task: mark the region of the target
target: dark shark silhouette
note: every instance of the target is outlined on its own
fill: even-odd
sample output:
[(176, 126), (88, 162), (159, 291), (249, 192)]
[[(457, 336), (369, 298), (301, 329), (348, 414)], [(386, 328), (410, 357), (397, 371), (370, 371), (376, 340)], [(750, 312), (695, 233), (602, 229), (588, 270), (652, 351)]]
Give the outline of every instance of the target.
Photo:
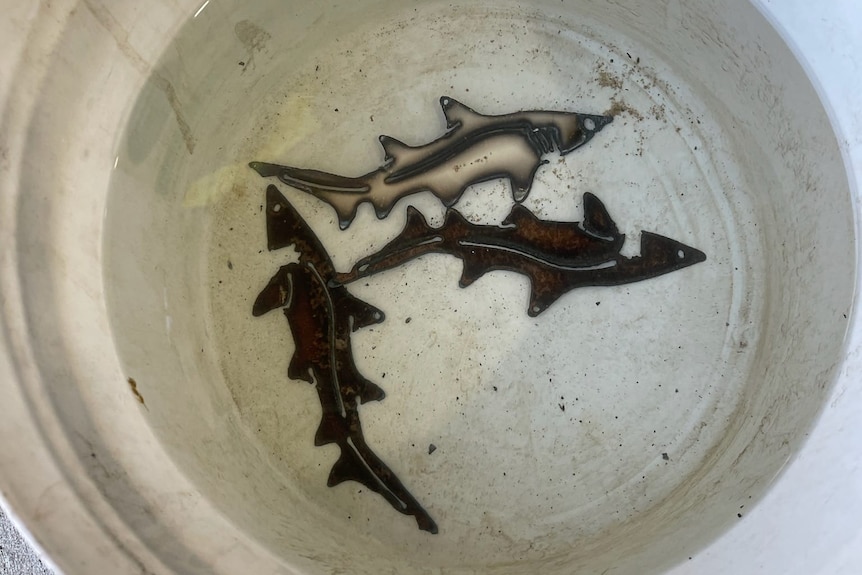
[(282, 306), (296, 347), (288, 367), (288, 377), (314, 384), (323, 410), (322, 418), (314, 439), (315, 446), (337, 443), (342, 453), (331, 469), (328, 481), (330, 487), (348, 480), (355, 481), (380, 494), (400, 513), (414, 516), (420, 529), (437, 534), (437, 525), (400, 481), (396, 475), (367, 445), (360, 422), (358, 404), (385, 398), (383, 390), (360, 374), (353, 360), (350, 333), (360, 328), (382, 322), (385, 316), (380, 310), (354, 297), (342, 286), (332, 286), (335, 270), (323, 246), (302, 218), (276, 187), (271, 185), (266, 191), (266, 209), (268, 248), (274, 250), (293, 245), (299, 253), (299, 262), (282, 266), (257, 297), (253, 307), (253, 316), (259, 316)]
[(609, 286), (635, 282), (672, 272), (706, 260), (703, 252), (674, 240), (646, 231), (641, 232), (640, 256), (626, 258), (619, 253), (625, 239), (599, 199), (588, 192), (584, 197), (584, 223), (542, 221), (521, 205), (516, 204), (500, 227), (471, 224), (457, 211), (449, 209), (440, 228), (431, 228), (420, 212), (411, 206), (408, 210), (407, 223), (401, 233), (379, 251), (357, 262), (350, 272), (336, 275), (336, 285), (343, 284), (392, 268), (427, 253), (447, 253), (460, 258), (464, 263), (459, 285), (464, 288), (491, 270), (509, 270), (527, 275), (532, 283), (528, 315), (537, 316), (568, 291), (582, 286)]
[(612, 121), (611, 116), (551, 111), (525, 111), (496, 116), (482, 115), (449, 97), (441, 97), (440, 103), (447, 122), (447, 133), (430, 143), (413, 147), (385, 135), (378, 137), (386, 155), (383, 166), (360, 177), (347, 177), (320, 171), (253, 161), (249, 166), (265, 177), (277, 177), (284, 183), (313, 195), (332, 205), (336, 212), (341, 229), (347, 228), (355, 217), (359, 203), (371, 202), (378, 218), (385, 218), (399, 198), (427, 190), (436, 196), (448, 207), (454, 205), (469, 185), (498, 178), (507, 178), (511, 181), (513, 197), (516, 202), (521, 202), (528, 196), (536, 171), (544, 163), (543, 156), (556, 150), (563, 156), (589, 142), (595, 134)]

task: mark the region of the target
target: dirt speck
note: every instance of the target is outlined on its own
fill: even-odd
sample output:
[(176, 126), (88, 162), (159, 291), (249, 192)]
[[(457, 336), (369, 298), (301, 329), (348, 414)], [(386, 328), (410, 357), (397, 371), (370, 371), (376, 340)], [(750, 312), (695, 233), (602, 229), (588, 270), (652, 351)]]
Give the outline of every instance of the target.
[(135, 396), (139, 403), (145, 406), (145, 402), (143, 397), (139, 391), (137, 387), (137, 383), (134, 378), (130, 377), (127, 380), (129, 386), (134, 396)]
[(428, 451), (429, 456), (431, 454), (438, 449), (437, 448), (433, 443), (431, 444), (429, 444)]

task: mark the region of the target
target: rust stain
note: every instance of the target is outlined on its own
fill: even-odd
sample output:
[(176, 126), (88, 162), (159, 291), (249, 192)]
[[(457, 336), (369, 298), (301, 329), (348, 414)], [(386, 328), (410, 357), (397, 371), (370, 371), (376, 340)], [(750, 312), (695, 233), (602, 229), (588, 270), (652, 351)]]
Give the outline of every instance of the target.
[(598, 73), (598, 79), (597, 81), (600, 86), (605, 87), (611, 88), (617, 90), (621, 90), (623, 85), (622, 79), (616, 76), (611, 74), (605, 70), (600, 70)]
[(637, 110), (629, 105), (623, 100), (611, 99), (612, 106), (604, 113), (606, 115), (614, 117), (626, 112), (638, 120), (643, 120), (643, 115)]
[(140, 404), (144, 405), (146, 407), (144, 399), (137, 387), (137, 383), (134, 378), (130, 377), (127, 380), (127, 381), (132, 392)]

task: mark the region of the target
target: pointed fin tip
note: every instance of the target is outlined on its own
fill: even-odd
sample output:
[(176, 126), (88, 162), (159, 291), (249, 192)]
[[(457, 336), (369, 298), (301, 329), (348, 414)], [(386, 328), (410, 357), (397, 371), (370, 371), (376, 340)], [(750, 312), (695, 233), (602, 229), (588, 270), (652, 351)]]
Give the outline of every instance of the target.
[(364, 388), (359, 396), (360, 403), (364, 404), (373, 401), (382, 401), (386, 396), (385, 391), (377, 385), (372, 382), (366, 380), (364, 383)]
[(457, 100), (448, 96), (444, 95), (439, 98), (439, 102), (441, 107), (445, 112), (446, 109), (454, 104), (458, 104)]
[(393, 137), (383, 134), (378, 137), (379, 141), (384, 150), (385, 155), (387, 159), (396, 159), (399, 153), (410, 149), (410, 146)]
[(333, 466), (328, 477), (327, 486), (332, 487), (346, 481), (355, 481), (367, 486), (373, 485), (373, 482), (369, 482), (368, 472), (363, 464), (354, 460), (358, 457), (352, 452), (342, 448), (342, 454)]
[(417, 519), (420, 529), (434, 535), (438, 534), (439, 529), (435, 522), (431, 520), (427, 523), (419, 523)]
[(538, 219), (532, 212), (521, 203), (513, 205), (508, 215), (502, 220), (501, 225), (517, 225), (522, 222), (529, 220), (534, 220)]
[(290, 379), (305, 381), (307, 383), (312, 384), (315, 382), (311, 372), (311, 368), (307, 366), (301, 356), (295, 353), (294, 354), (289, 363), (287, 372)]
[(550, 306), (552, 302), (545, 302), (539, 295), (532, 291), (530, 296), (530, 300), (527, 311), (528, 317), (536, 317), (543, 313)]
[(419, 209), (412, 205), (408, 205), (406, 211), (407, 223), (420, 222), (427, 226), (427, 221), (423, 213)]
[(447, 207), (444, 217), (444, 226), (446, 226), (454, 224), (459, 225), (471, 225), (465, 217), (457, 210), (451, 207)]
[(583, 206), (584, 210), (583, 229), (592, 234), (605, 238), (617, 238), (619, 235), (619, 231), (615, 222), (610, 215), (602, 201), (596, 196), (589, 192), (585, 192), (583, 196)]
[[(411, 205), (407, 207), (406, 220), (402, 233), (403, 234), (413, 234), (423, 232), (433, 233), (434, 229), (428, 222), (424, 214), (417, 208)], [(448, 216), (448, 209), (447, 211), (447, 218)]]
[(522, 187), (517, 187), (513, 185), (512, 190), (513, 199), (516, 204), (521, 204), (525, 201), (528, 196), (530, 192), (529, 187), (525, 189)]
[(439, 101), (443, 112), (447, 122), (447, 127), (450, 128), (460, 124), (460, 119), (451, 117), (453, 112), (458, 112), (463, 115), (470, 116), (483, 116), (456, 99), (448, 96), (442, 96)]
[(470, 259), (466, 258), (462, 258), (462, 272), (459, 281), (459, 287), (464, 288), (468, 287), (484, 275), (487, 270), (483, 269), (480, 263), (476, 263), (476, 259)]
[(272, 184), (267, 186), (266, 193), (266, 210), (268, 218), (283, 217), (292, 207), (282, 192), (274, 185)]

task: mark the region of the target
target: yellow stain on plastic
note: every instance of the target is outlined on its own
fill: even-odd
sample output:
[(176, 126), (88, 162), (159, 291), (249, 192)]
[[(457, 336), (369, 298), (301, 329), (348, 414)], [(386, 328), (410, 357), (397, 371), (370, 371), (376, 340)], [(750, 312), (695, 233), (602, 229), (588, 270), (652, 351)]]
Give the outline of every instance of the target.
[[(249, 155), (248, 161), (264, 158), (273, 161), (283, 160), (294, 146), (305, 140), (319, 129), (319, 122), (307, 96), (292, 95), (275, 111), (267, 117), (267, 129), (260, 132), (262, 139), (259, 146)], [(195, 180), (187, 189), (183, 202), (184, 207), (202, 207), (219, 202), (239, 184), (244, 184), (249, 176), (260, 178), (248, 166), (246, 161), (224, 166)]]
[(184, 197), (183, 207), (201, 207), (218, 202), (232, 190), (236, 181), (244, 177), (243, 172), (249, 168), (244, 164), (232, 164), (219, 169), (198, 179), (190, 185)]

